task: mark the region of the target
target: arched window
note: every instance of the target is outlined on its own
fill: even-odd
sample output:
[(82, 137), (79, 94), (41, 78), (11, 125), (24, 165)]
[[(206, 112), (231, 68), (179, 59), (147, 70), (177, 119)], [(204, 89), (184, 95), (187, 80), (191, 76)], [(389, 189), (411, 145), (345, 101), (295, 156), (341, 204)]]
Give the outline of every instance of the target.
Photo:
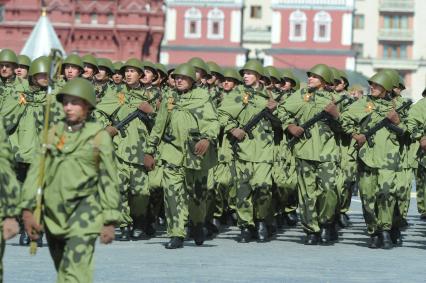
[(315, 15), (314, 20), (314, 41), (319, 42), (329, 42), (331, 39), (331, 29), (332, 19), (329, 13), (328, 13), (324, 11), (320, 11)]
[(200, 38), (201, 36), (201, 20), (202, 18), (201, 11), (195, 8), (191, 8), (185, 12), (185, 28), (184, 37), (187, 38)]
[(289, 21), (290, 30), (289, 39), (291, 41), (306, 41), (306, 28), (307, 18), (304, 12), (300, 11), (301, 10), (296, 10), (290, 14)]
[(223, 11), (220, 10), (216, 8), (214, 9), (209, 11), (208, 16), (208, 32), (207, 34), (208, 38), (213, 39), (223, 39), (224, 37), (224, 19), (225, 17)]

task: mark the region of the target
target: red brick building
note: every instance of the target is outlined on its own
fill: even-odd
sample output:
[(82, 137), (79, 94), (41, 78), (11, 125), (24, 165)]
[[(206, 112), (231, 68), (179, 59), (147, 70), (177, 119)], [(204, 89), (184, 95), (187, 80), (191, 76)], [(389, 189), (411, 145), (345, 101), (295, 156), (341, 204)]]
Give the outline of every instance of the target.
[(160, 59), (161, 63), (174, 65), (188, 61), (191, 58), (197, 56), (202, 58), (207, 61), (213, 60), (222, 66), (241, 66), (245, 63), (247, 50), (243, 48), (241, 40), (242, 36), (242, 18), (243, 0), (223, 0), (219, 1), (205, 0), (166, 0), (166, 35), (162, 45)]
[(351, 50), (352, 42), (352, 28), (354, 4), (354, 0), (271, 0), (272, 15), (271, 48), (266, 50), (265, 64), (280, 67), (294, 67), (303, 69), (307, 69), (316, 64), (323, 63), (342, 69), (354, 70), (355, 64), (355, 53)]
[[(124, 60), (130, 57), (134, 57), (158, 61), (159, 49), (164, 32), (164, 22), (163, 1), (157, 0), (46, 0), (47, 14), (64, 48), (67, 53), (90, 54), (100, 57), (105, 57), (115, 60)], [(42, 5), (40, 0), (0, 0), (0, 48), (10, 48), (19, 54), (40, 15)]]

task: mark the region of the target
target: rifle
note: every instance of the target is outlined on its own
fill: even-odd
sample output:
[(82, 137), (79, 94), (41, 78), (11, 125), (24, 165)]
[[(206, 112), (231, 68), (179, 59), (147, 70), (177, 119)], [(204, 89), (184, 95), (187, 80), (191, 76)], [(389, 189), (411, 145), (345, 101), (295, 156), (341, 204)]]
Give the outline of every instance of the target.
[(122, 137), (126, 137), (126, 134), (124, 130), (127, 125), (135, 119), (138, 118), (144, 123), (150, 133), (151, 129), (152, 130), (154, 122), (153, 118), (149, 115), (142, 111), (138, 109), (135, 110), (135, 111), (131, 113), (125, 118), (121, 121), (114, 125), (112, 126), (114, 127), (119, 131)]
[[(367, 141), (369, 147), (373, 147), (374, 146), (373, 137), (379, 130), (385, 127), (389, 130), (395, 132), (398, 136), (402, 136), (403, 135), (405, 131), (402, 129), (391, 123), (391, 121), (386, 117), (379, 122), (367, 131), (367, 132), (363, 133)], [(409, 107), (410, 107), (413, 102), (411, 100), (403, 103), (400, 107), (395, 110), (399, 114), (403, 111)]]
[[(311, 134), (309, 129), (317, 123), (317, 122), (329, 119), (331, 118), (329, 114), (324, 110), (315, 115), (310, 119), (300, 126), (304, 129), (304, 135), (307, 139), (311, 138)], [(294, 145), (299, 142), (300, 138), (301, 137), (292, 137), (288, 143), (288, 148), (293, 148)], [(346, 95), (341, 97), (338, 101), (334, 102), (335, 106), (350, 98)]]
[[(48, 152), (48, 135), (50, 118), (51, 98), (52, 88), (54, 84), (55, 71), (62, 55), (61, 51), (57, 49), (51, 49), (51, 57), (52, 57), (50, 65), (48, 90), (47, 93), (47, 99), (44, 119), (44, 123), (42, 141), (42, 157), (40, 161), (38, 177), (37, 181), (36, 202), (36, 206), (34, 212), (34, 216), (36, 224), (40, 224), (41, 222), (42, 205), (44, 180), (45, 174), (45, 168), (46, 160)], [(31, 241), (30, 246), (30, 254), (35, 255), (37, 251), (37, 241)]]

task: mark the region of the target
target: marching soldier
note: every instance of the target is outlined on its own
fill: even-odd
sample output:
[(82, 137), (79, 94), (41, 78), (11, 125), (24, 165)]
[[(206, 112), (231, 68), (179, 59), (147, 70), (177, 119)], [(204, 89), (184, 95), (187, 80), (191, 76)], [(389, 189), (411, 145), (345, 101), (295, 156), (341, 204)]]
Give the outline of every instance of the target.
[(183, 241), (186, 235), (185, 226), (189, 220), (192, 224), (192, 235), (196, 245), (202, 245), (204, 241), (204, 233), (203, 228), (206, 214), (207, 182), (207, 171), (216, 164), (216, 154), (213, 144), (216, 140), (219, 132), (219, 125), (216, 112), (206, 91), (197, 87), (195, 69), (189, 64), (181, 64), (173, 71), (173, 77), (176, 82), (176, 90), (169, 93), (168, 97), (164, 98), (157, 116), (155, 125), (149, 137), (144, 161), (145, 167), (149, 170), (155, 169), (161, 172), (160, 183), (164, 190), (164, 202), (168, 236), (172, 239), (165, 245), (167, 249), (183, 248)]
[(123, 78), (123, 74), (121, 73), (121, 69), (123, 65), (123, 63), (119, 61), (118, 61), (113, 64), (113, 66), (114, 72), (112, 76), (112, 79), (116, 87), (117, 91), (120, 91), (123, 85), (124, 85)]
[(115, 86), (114, 88), (112, 81), (111, 83), (111, 77), (114, 73), (114, 68), (112, 63), (110, 59), (104, 58), (98, 58), (97, 61), (98, 72), (94, 75), (93, 83), (95, 88), (96, 96), (98, 104), (110, 89), (115, 90)]
[(28, 79), (28, 72), (31, 64), (31, 60), (28, 56), (24, 55), (19, 55), (17, 56), (18, 60), (18, 65), (15, 71), (16, 76), (20, 77), (24, 79)]
[(99, 69), (98, 71), (97, 59), (92, 55), (88, 54), (83, 56), (82, 55), (81, 59), (83, 63), (83, 72), (81, 76), (86, 79), (90, 81), (90, 82), (94, 82), (95, 78), (95, 75), (98, 73)]
[(119, 203), (119, 195), (117, 183), (117, 173), (112, 153), (113, 149), (111, 139), (100, 124), (89, 120), (90, 112), (96, 105), (96, 97), (92, 84), (83, 79), (78, 78), (66, 83), (55, 98), (63, 105), (66, 121), (55, 124), (49, 129), (46, 147), (47, 151), (46, 155), (39, 153), (34, 163), (30, 168), (23, 190), (22, 214), (26, 231), (32, 240), (37, 240), (43, 227), (36, 222), (33, 212), (36, 205), (37, 179), (40, 172), (39, 163), (42, 158), (46, 158), (45, 174), (43, 192), (43, 226), (47, 237), (49, 248), (57, 273), (57, 282), (93, 282), (93, 257), (95, 242), (99, 235), (102, 243), (108, 244), (114, 239), (114, 225), (119, 222), (120, 214), (118, 209)]
[(211, 78), (211, 74), (210, 70), (208, 66), (201, 58), (197, 57), (192, 57), (187, 63), (191, 65), (195, 68), (196, 72), (196, 86), (208, 89), (208, 87), (207, 80)]

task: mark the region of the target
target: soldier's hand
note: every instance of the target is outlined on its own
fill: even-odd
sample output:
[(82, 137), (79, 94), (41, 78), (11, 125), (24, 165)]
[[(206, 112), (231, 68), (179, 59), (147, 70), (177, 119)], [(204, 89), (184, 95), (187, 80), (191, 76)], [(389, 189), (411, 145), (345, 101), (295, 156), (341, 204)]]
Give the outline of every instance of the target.
[(330, 103), (325, 107), (324, 111), (331, 115), (334, 119), (337, 119), (339, 117), (340, 113), (337, 107), (337, 105), (332, 102)]
[(113, 137), (117, 135), (118, 134), (118, 130), (115, 127), (111, 126), (107, 126), (105, 129), (111, 137)]
[(19, 227), (18, 223), (15, 218), (6, 218), (3, 222), (3, 236), (5, 240), (8, 240), (14, 237), (19, 231)]
[(275, 100), (271, 99), (269, 99), (266, 107), (270, 110), (272, 111), (275, 110), (278, 104)]
[(144, 164), (145, 168), (149, 171), (152, 171), (155, 167), (155, 161), (153, 156), (148, 154), (145, 154), (144, 157)]
[(115, 229), (114, 225), (104, 225), (102, 228), (100, 235), (100, 242), (104, 244), (110, 244), (113, 240), (115, 236)]
[(423, 151), (426, 151), (426, 136), (425, 136), (421, 138), (420, 142), (420, 146)]
[(297, 138), (301, 137), (303, 134), (304, 133), (304, 129), (302, 127), (292, 124), (290, 124), (287, 128), (288, 132), (290, 132), (290, 134)]
[(22, 214), (22, 219), (24, 223), (24, 228), (27, 234), (32, 241), (34, 241), (38, 240), (40, 236), (40, 232), (42, 231), (42, 225), (38, 224), (37, 224), (32, 212), (28, 210), (24, 210)]
[(395, 125), (401, 124), (400, 123), (400, 118), (397, 112), (394, 109), (390, 111), (387, 115), (387, 119), (388, 119)]
[(236, 128), (232, 129), (230, 133), (236, 138), (240, 141), (244, 139), (246, 135), (246, 132), (243, 130), (239, 128)]
[(361, 134), (356, 134), (351, 137), (357, 142), (357, 147), (360, 148), (365, 144), (366, 140), (366, 139), (365, 135)]
[(149, 114), (154, 112), (154, 108), (147, 102), (145, 101), (141, 103), (138, 107), (138, 109), (144, 112), (145, 113)]
[(195, 149), (194, 153), (199, 156), (203, 156), (207, 151), (209, 147), (210, 142), (206, 139), (202, 139), (195, 144)]

